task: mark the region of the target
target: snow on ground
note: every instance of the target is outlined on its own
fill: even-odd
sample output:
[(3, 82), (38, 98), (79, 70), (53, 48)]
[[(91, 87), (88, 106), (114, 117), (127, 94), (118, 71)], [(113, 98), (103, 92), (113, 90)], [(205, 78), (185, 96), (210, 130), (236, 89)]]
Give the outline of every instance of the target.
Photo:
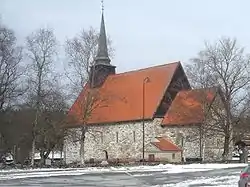
[[(59, 151), (54, 151), (56, 152), (51, 152), (48, 157), (48, 158), (53, 159), (63, 159), (64, 157), (64, 153)], [(39, 152), (36, 152), (34, 156), (34, 159), (37, 160), (41, 159), (40, 154)]]
[[(144, 166), (122, 167), (109, 167), (105, 168), (97, 167), (82, 168), (52, 169), (38, 169), (16, 170), (0, 170), (0, 180), (17, 179), (43, 177), (67, 176), (74, 176), (87, 174), (110, 173), (110, 172), (117, 173), (129, 173), (157, 171), (161, 171), (165, 174), (172, 173), (180, 173), (189, 172), (206, 171), (216, 169), (243, 167), (248, 164), (197, 164), (181, 165), (177, 165), (167, 164), (165, 165), (161, 164), (154, 166)], [(211, 180), (213, 179), (208, 179), (204, 178), (204, 180)], [(218, 179), (213, 178), (214, 181)]]
[[(209, 187), (213, 186), (220, 187), (233, 187), (238, 186), (239, 175), (238, 171), (237, 173), (232, 173), (227, 176), (208, 177), (198, 177), (197, 179), (187, 180), (178, 183), (172, 184), (166, 184), (162, 186), (161, 187), (182, 187), (193, 186), (197, 186), (199, 185), (205, 187)], [(157, 185), (153, 187), (160, 187), (160, 186)]]
[[(215, 177), (211, 178), (207, 177), (198, 178), (195, 180), (188, 180), (181, 182), (180, 182), (176, 184), (169, 184), (161, 185), (161, 187), (181, 187), (194, 186), (198, 186), (209, 187), (213, 186), (220, 187), (234, 187), (238, 185), (239, 176), (237, 175), (235, 176), (231, 176)], [(157, 185), (153, 187), (160, 187), (160, 186)]]
[(190, 170), (188, 171), (195, 170), (203, 171), (205, 168), (206, 170), (215, 169), (231, 168), (238, 167), (244, 167), (248, 165), (243, 163), (240, 164), (189, 164), (185, 165), (161, 164), (153, 166), (139, 166), (119, 167), (106, 167), (108, 168), (100, 167), (96, 167), (76, 168), (46, 168), (26, 169), (16, 169), (4, 170), (0, 170), (0, 174), (6, 173), (21, 172), (43, 172), (62, 171), (83, 170), (87, 172), (87, 171), (92, 172), (117, 172), (122, 171), (120, 172), (129, 171), (133, 172), (146, 171), (158, 171), (171, 170), (174, 174), (175, 170), (178, 174), (179, 171)]

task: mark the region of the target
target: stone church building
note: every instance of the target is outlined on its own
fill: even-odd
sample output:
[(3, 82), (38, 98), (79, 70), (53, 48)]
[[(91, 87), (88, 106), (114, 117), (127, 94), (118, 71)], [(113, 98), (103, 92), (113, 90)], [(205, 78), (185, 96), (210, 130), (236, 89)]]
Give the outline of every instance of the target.
[[(192, 89), (187, 78), (180, 62), (175, 62), (122, 73), (116, 73), (116, 67), (112, 64), (108, 55), (104, 18), (102, 14), (98, 51), (94, 64), (91, 68), (91, 74), (88, 82), (70, 109), (68, 115), (74, 118), (73, 122), (68, 124), (67, 129), (71, 132), (71, 136), (65, 138), (64, 150), (66, 164), (71, 163), (108, 160), (133, 161), (139, 161), (143, 159), (152, 161), (180, 162), (183, 160), (192, 159), (217, 160), (221, 159), (223, 148), (223, 140), (220, 134), (207, 135), (209, 130), (205, 130), (207, 125), (214, 122), (206, 116), (211, 116), (210, 111), (211, 106), (220, 103), (221, 96), (220, 89), (216, 88), (198, 89)], [(205, 110), (205, 106), (209, 106), (209, 110)]]

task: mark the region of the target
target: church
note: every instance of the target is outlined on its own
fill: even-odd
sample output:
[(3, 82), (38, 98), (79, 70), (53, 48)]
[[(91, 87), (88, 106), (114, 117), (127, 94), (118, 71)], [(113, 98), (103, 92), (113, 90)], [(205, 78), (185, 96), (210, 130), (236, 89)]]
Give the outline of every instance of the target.
[(68, 112), (68, 116), (73, 119), (67, 126), (67, 130), (72, 133), (65, 138), (64, 147), (65, 160), (66, 164), (75, 163), (100, 162), (104, 160), (111, 161), (119, 160), (121, 162), (144, 161), (158, 161), (174, 163), (195, 159), (212, 160), (218, 160), (222, 159), (223, 147), (223, 136), (219, 134), (209, 133), (207, 126), (214, 122), (208, 116), (212, 117), (212, 106), (220, 104), (221, 98), (221, 90), (218, 88), (192, 89), (186, 76), (183, 68), (181, 62), (175, 62), (122, 73), (116, 73), (116, 67), (112, 64), (108, 54), (106, 33), (103, 12), (102, 14), (97, 56), (94, 63), (91, 68), (89, 79), (82, 91)]

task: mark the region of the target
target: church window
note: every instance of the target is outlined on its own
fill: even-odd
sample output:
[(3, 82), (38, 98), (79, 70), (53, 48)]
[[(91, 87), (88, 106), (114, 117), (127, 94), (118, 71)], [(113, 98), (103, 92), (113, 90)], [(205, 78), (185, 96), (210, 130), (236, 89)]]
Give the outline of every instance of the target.
[(175, 159), (175, 153), (172, 153), (172, 159)]
[(149, 162), (154, 162), (155, 160), (155, 155), (153, 154), (149, 154), (148, 157)]
[(80, 136), (81, 135), (74, 134), (73, 136), (72, 134), (72, 139), (73, 143), (75, 143), (79, 141), (80, 139), (79, 135)]
[(133, 133), (133, 141), (136, 142), (136, 136), (135, 138), (136, 134), (134, 130)]
[(116, 142), (117, 144), (119, 140), (118, 133), (119, 132), (116, 132)]
[(184, 147), (184, 137), (182, 135), (181, 140), (181, 147)]
[(220, 148), (221, 142), (221, 140), (219, 139), (218, 138), (216, 143), (218, 148), (219, 146)]
[(102, 144), (103, 142), (103, 132), (100, 132), (100, 140)]
[(192, 136), (191, 135), (187, 135), (186, 137), (186, 141), (191, 142)]

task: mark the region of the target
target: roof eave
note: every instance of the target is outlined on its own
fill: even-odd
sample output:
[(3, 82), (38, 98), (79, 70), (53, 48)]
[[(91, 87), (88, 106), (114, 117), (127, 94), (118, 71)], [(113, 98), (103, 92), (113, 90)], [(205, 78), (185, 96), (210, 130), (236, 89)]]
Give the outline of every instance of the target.
[[(114, 125), (118, 123), (120, 124), (134, 122), (141, 122), (144, 120), (140, 119), (137, 119), (135, 120), (118, 121), (114, 121), (104, 122), (96, 123), (98, 122), (94, 123), (88, 123), (85, 125), (89, 126), (93, 126), (106, 125)], [(78, 125), (72, 124), (74, 125), (68, 125), (67, 129), (68, 128), (78, 128), (84, 126), (83, 124), (76, 124)], [(149, 121), (154, 119), (152, 118), (146, 118), (145, 117), (144, 122)]]

